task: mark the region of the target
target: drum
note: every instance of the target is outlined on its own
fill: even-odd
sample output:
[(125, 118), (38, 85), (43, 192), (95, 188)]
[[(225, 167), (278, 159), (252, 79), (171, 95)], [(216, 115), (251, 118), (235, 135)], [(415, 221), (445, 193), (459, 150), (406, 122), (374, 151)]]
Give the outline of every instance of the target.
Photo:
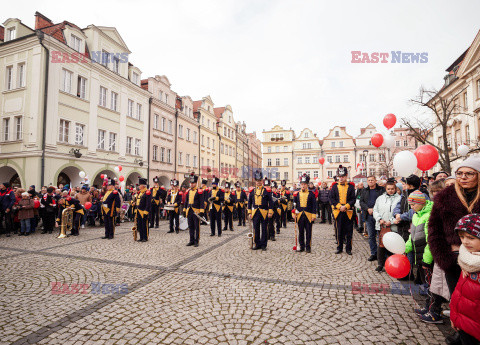
[(175, 209), (174, 205), (165, 205), (164, 208), (165, 211), (174, 211)]
[(183, 231), (188, 229), (188, 222), (186, 218), (180, 215), (179, 218), (179, 229)]

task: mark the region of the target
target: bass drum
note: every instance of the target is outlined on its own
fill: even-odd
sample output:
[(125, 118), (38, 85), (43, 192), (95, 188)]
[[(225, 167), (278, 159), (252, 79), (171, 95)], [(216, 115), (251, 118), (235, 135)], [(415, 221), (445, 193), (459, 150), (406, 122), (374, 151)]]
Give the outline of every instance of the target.
[(179, 229), (183, 231), (184, 231), (188, 229), (188, 222), (186, 218), (181, 215), (179, 217)]

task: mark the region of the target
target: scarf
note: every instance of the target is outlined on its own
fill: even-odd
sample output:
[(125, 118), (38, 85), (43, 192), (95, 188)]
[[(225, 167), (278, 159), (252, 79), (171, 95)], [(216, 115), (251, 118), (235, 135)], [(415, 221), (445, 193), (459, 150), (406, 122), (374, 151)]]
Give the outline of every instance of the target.
[(462, 244), (459, 251), (458, 262), (463, 271), (469, 273), (473, 273), (480, 272), (480, 252), (475, 252), (471, 253), (467, 250), (463, 244)]

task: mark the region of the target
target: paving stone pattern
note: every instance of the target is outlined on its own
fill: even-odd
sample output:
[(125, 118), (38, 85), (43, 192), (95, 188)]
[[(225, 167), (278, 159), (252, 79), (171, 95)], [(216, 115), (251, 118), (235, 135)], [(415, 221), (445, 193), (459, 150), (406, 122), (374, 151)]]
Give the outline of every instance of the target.
[[(250, 251), (247, 236), (248, 226), (224, 232), (222, 237), (211, 237), (209, 228), (202, 226), (199, 248), (186, 247), (189, 233), (167, 234), (167, 225), (164, 221), (158, 229), (151, 229), (148, 243), (134, 243), (129, 222), (116, 229), (115, 240), (102, 240), (102, 228), (81, 229), (80, 236), (59, 239), (49, 234), (36, 234), (26, 237), (0, 237), (0, 344), (298, 344), (444, 344), (444, 336), (438, 327), (421, 323), (413, 313), (414, 301), (410, 295), (352, 293), (352, 282), (390, 284), (394, 281), (387, 274), (374, 272), (376, 264), (368, 262), (368, 244), (358, 233), (354, 235), (353, 256), (334, 254), (335, 244), (332, 225), (315, 224), (311, 254), (293, 252), (294, 238), (293, 225), (281, 230), (276, 242), (268, 242), (268, 251)], [(92, 286), (83, 293), (52, 294), (52, 281), (64, 284), (127, 284), (128, 292), (92, 293)]]

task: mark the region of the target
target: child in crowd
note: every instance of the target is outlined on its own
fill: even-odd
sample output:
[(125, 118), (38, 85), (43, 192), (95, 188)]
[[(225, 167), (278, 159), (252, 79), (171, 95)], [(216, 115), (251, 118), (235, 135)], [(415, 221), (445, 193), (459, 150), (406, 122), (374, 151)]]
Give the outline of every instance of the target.
[(459, 333), (462, 344), (480, 344), (480, 214), (469, 214), (460, 219), (455, 228), (461, 240), (462, 244), (459, 250), (458, 262), (462, 270), (460, 277), (452, 296), (450, 305), (451, 311), (450, 316), (452, 327), (456, 329)]

